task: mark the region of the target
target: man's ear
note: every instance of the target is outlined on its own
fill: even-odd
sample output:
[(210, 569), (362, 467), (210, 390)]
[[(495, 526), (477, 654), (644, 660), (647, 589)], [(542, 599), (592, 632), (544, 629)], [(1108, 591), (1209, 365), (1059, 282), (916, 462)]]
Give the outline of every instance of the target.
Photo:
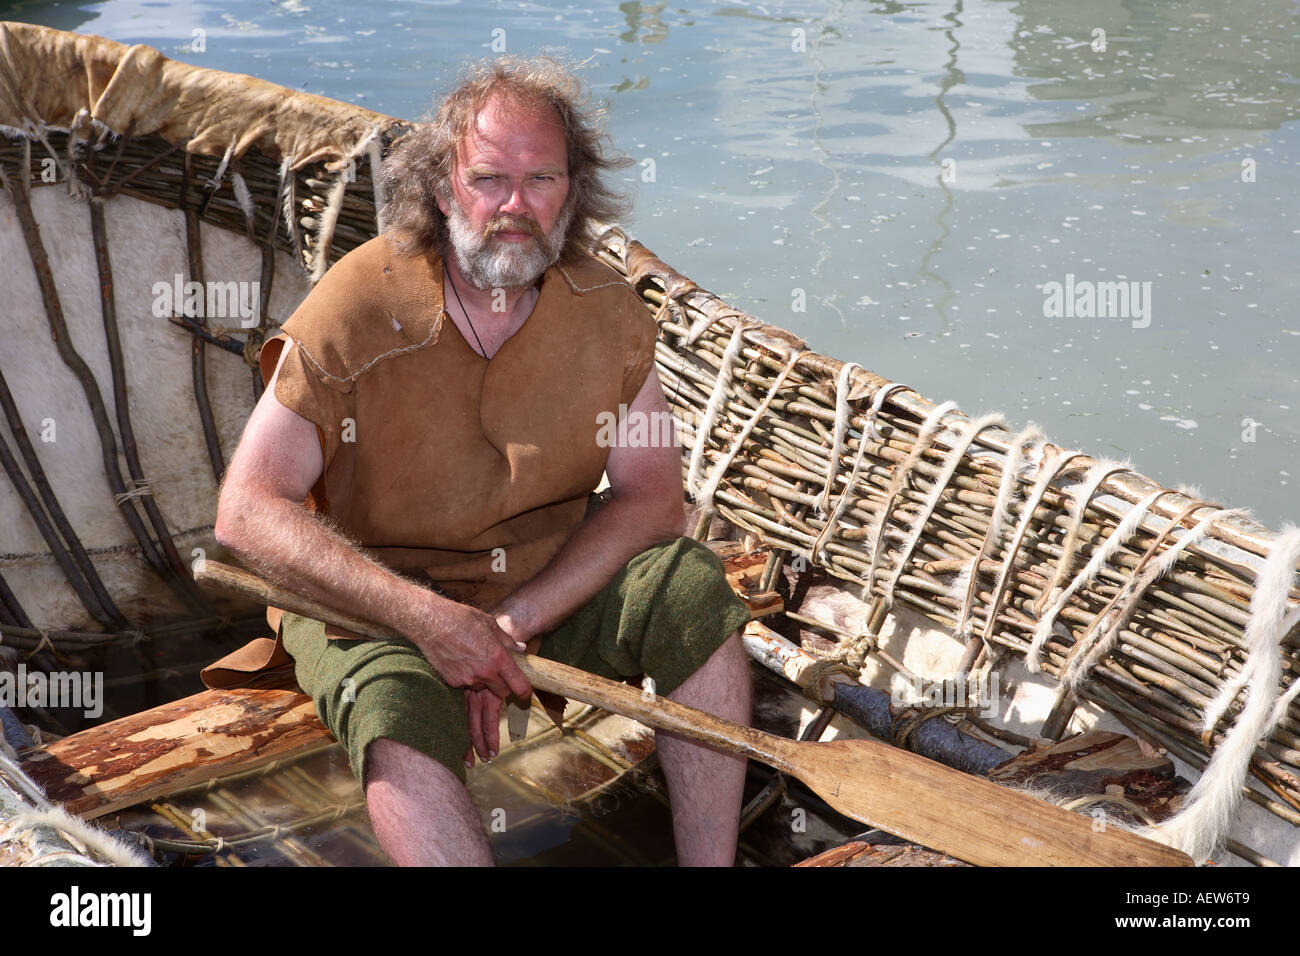
[(439, 189), (435, 194), (437, 205), (444, 216), (449, 216), (449, 207), (444, 193)]

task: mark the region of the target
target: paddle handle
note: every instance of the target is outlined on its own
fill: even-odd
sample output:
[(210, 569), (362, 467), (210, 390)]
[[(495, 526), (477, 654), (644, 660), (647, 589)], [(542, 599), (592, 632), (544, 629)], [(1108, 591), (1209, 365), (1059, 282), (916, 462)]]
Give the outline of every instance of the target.
[(515, 654), (516, 663), (534, 687), (587, 703), (638, 721), (654, 728), (689, 738), (731, 753), (752, 758), (788, 773), (793, 772), (791, 753), (793, 742), (741, 725), (625, 684), (602, 678), (564, 664), (533, 655)]
[[(596, 706), (641, 722), (649, 726), (686, 737), (735, 754), (753, 758), (785, 772), (792, 772), (792, 742), (706, 713), (624, 684), (602, 678), (563, 664), (533, 655), (514, 653), (515, 662), (533, 687)], [(401, 636), (394, 629), (365, 621), (274, 585), (253, 573), (205, 558), (194, 571), (196, 580), (277, 608), (373, 638), (387, 639)]]

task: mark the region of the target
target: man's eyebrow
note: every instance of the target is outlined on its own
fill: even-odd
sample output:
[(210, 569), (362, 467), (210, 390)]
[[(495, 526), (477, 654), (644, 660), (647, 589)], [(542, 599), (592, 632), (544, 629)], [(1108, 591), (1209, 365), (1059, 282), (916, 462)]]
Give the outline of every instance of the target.
[[(468, 176), (487, 175), (502, 175), (495, 168), (481, 165), (472, 165), (464, 168), (464, 174)], [(532, 176), (546, 174), (558, 174), (567, 172), (563, 167), (552, 165), (527, 171), (526, 176)]]

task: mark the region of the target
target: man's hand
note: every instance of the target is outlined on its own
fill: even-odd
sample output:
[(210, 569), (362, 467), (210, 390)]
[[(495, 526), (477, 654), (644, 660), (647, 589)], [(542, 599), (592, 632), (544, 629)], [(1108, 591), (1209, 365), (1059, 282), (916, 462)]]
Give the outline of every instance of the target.
[[(466, 767), (473, 767), (475, 752), (486, 761), (496, 757), (499, 748), (500, 707), (504, 699), (486, 690), (468, 690), (466, 694), (467, 715), (472, 744), (465, 757)], [(499, 628), (511, 638), (520, 650), (534, 635), (525, 630), (521, 624), (512, 617), (507, 599), (485, 612), (494, 619)], [(525, 702), (530, 698), (529, 694), (520, 696)]]
[(451, 686), (465, 688), (468, 724), (472, 747), (466, 755), (467, 766), (472, 766), (474, 752), (485, 761), (495, 757), (499, 749), (499, 713), (502, 700), (514, 693), (525, 699), (532, 695), (531, 687), (511, 656), (511, 651), (524, 651), (524, 644), (505, 632), (492, 615), (469, 606), (448, 601), (430, 594), (430, 600), (437, 602), (431, 614), (422, 617), (421, 626), (408, 629), (408, 635), (440, 676)]
[(400, 628), (412, 640), (443, 679), (451, 686), (488, 690), (502, 698), (514, 693), (522, 696), (531, 693), (530, 685), (511, 657), (512, 651), (522, 651), (524, 647), (499, 627), (492, 616), (467, 605), (455, 603), (426, 592), (435, 604), (419, 623)]

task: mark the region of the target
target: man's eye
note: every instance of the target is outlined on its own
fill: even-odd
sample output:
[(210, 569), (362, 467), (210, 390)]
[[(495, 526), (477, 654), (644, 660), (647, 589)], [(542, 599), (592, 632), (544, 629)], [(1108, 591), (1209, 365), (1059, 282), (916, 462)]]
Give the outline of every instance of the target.
[(476, 182), (489, 182), (494, 180), (498, 177), (491, 175), (477, 175), (474, 180)]

